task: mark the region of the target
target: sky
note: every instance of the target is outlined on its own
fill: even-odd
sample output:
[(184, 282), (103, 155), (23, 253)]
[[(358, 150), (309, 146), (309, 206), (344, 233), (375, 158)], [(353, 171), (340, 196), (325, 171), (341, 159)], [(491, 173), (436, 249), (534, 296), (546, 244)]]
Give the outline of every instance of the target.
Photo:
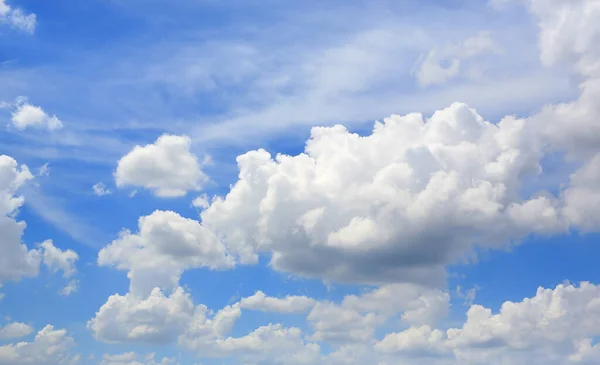
[(600, 0), (334, 0), (330, 1), (100, 0), (0, 0), (0, 365), (425, 365), (590, 365), (600, 363), (600, 246), (600, 16)]

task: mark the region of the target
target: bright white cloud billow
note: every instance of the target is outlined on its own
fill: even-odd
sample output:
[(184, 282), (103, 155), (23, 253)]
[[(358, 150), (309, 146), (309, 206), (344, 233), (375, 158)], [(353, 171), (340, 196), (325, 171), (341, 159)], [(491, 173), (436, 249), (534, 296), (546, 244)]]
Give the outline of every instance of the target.
[(159, 137), (154, 144), (143, 146), (137, 146), (119, 160), (115, 174), (116, 183), (118, 187), (128, 186), (140, 186), (151, 190), (157, 197), (176, 197), (183, 196), (189, 191), (198, 191), (207, 178), (203, 172), (196, 156), (190, 152), (190, 139), (185, 136), (165, 135)]
[(14, 127), (20, 130), (24, 130), (28, 128), (43, 128), (51, 131), (63, 128), (63, 122), (55, 116), (48, 115), (41, 107), (32, 105), (25, 101), (26, 102), (19, 102), (15, 111), (13, 112), (11, 120)]
[(233, 268), (234, 264), (233, 258), (229, 256), (225, 248), (216, 236), (197, 221), (182, 217), (173, 211), (156, 211), (151, 214), (139, 219), (139, 232), (135, 234), (125, 230), (121, 232), (120, 237), (101, 250), (98, 255), (98, 264), (102, 266), (114, 266), (118, 269), (128, 271), (128, 277), (131, 281), (130, 291), (137, 295), (148, 296), (156, 286), (170, 291), (177, 287), (180, 277), (184, 270), (195, 268), (207, 268), (216, 270)]

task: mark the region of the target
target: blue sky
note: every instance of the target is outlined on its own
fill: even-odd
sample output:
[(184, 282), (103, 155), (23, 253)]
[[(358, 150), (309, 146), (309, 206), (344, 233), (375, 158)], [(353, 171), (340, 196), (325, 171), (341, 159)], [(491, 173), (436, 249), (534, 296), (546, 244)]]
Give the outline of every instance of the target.
[(112, 0), (68, 1), (0, 0), (0, 277), (0, 364), (194, 365), (227, 364), (594, 364), (600, 361), (600, 309), (600, 271), (596, 264), (600, 226), (600, 110), (596, 104), (600, 93), (600, 8), (596, 0), (301, 1), (116, 1)]

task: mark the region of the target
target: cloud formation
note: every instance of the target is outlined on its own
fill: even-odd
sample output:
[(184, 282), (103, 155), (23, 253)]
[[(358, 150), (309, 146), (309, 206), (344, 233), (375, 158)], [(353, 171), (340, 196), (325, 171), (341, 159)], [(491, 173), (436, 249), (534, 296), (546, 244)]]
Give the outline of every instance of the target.
[(19, 100), (16, 109), (12, 114), (11, 122), (14, 127), (20, 130), (24, 130), (30, 128), (46, 129), (51, 131), (63, 128), (63, 122), (54, 115), (52, 116), (48, 115), (41, 107), (32, 105), (25, 100)]
[(202, 171), (200, 164), (196, 156), (190, 152), (190, 139), (186, 136), (178, 136), (165, 134), (159, 137), (154, 143), (143, 146), (137, 146), (119, 160), (115, 174), (116, 185), (119, 187), (130, 186), (143, 187), (150, 190), (158, 197), (177, 197), (184, 196), (187, 192), (200, 190), (207, 177)]
[(78, 355), (72, 356), (69, 352), (74, 345), (74, 339), (68, 335), (66, 330), (62, 329), (55, 329), (53, 326), (49, 325), (38, 331), (32, 342), (22, 342), (4, 345), (0, 346), (0, 364), (5, 365), (23, 365), (27, 364), (46, 365), (73, 365), (78, 363), (79, 359)]

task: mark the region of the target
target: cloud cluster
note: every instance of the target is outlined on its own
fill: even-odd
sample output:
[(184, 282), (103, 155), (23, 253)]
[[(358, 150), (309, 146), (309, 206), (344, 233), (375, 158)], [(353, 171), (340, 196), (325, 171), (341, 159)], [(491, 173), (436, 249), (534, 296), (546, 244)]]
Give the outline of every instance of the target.
[(77, 253), (72, 250), (62, 250), (54, 246), (52, 240), (43, 241), (37, 249), (29, 249), (21, 240), (26, 226), (25, 222), (16, 220), (19, 208), (24, 204), (24, 197), (16, 195), (19, 189), (26, 183), (34, 178), (26, 165), (18, 166), (17, 161), (7, 155), (0, 155), (0, 233), (0, 253), (0, 284), (5, 281), (16, 281), (24, 277), (34, 277), (38, 275), (39, 268), (42, 263), (53, 273), (62, 271), (65, 278), (72, 277), (76, 273), (75, 264), (79, 257)]
[(178, 136), (165, 134), (159, 137), (154, 143), (143, 146), (137, 146), (119, 160), (115, 174), (116, 183), (117, 187), (132, 186), (143, 187), (152, 191), (158, 197), (177, 197), (184, 196), (187, 192), (200, 190), (202, 183), (206, 181), (206, 177), (201, 168), (200, 163), (195, 155), (190, 152), (190, 139), (185, 136)]
[(39, 331), (31, 342), (22, 342), (0, 346), (0, 364), (5, 365), (23, 365), (27, 364), (44, 365), (72, 365), (77, 364), (79, 360), (79, 356), (72, 356), (69, 352), (74, 345), (74, 339), (67, 334), (67, 331), (62, 329), (58, 330), (49, 325)]
[(567, 364), (571, 363), (592, 364), (600, 360), (598, 348), (592, 345), (592, 339), (600, 334), (597, 323), (600, 318), (600, 287), (586, 282), (578, 286), (569, 284), (557, 286), (554, 290), (539, 288), (535, 296), (516, 303), (506, 301), (496, 315), (490, 309), (477, 305), (471, 306), (467, 313), (467, 319), (461, 328), (451, 328), (445, 331), (434, 329), (428, 326), (412, 327), (402, 332), (387, 334), (374, 348), (381, 353), (426, 357), (444, 357), (468, 364)]
[[(514, 243), (531, 234), (545, 235), (572, 230), (594, 231), (598, 229), (600, 190), (595, 183), (600, 173), (600, 132), (598, 98), (600, 94), (600, 55), (597, 47), (600, 29), (593, 20), (600, 11), (595, 1), (555, 2), (556, 7), (545, 7), (546, 2), (533, 0), (528, 3), (539, 23), (541, 60), (547, 65), (566, 62), (582, 80), (580, 97), (571, 102), (549, 106), (528, 118), (504, 117), (497, 123), (491, 123), (465, 104), (455, 103), (427, 118), (420, 114), (394, 115), (376, 123), (371, 134), (358, 135), (341, 126), (313, 128), (303, 153), (294, 156), (272, 155), (263, 149), (251, 151), (238, 157), (239, 178), (226, 196), (215, 199), (201, 214), (202, 224), (215, 232), (242, 263), (255, 263), (261, 253), (268, 254), (275, 269), (299, 275), (337, 281), (366, 283), (407, 282), (435, 285), (444, 282), (445, 266), (471, 257), (475, 248), (501, 248)], [(561, 170), (561, 181), (551, 188), (557, 192), (553, 194), (541, 189), (532, 193), (525, 185), (544, 178), (543, 158), (553, 154), (565, 157), (576, 171)], [(492, 42), (483, 36), (462, 45), (466, 54), (475, 54), (491, 47)]]
[[(108, 342), (174, 343), (208, 357), (236, 357), (246, 363), (275, 364), (394, 364), (400, 362), (408, 364), (592, 364), (600, 360), (600, 348), (594, 341), (600, 334), (600, 287), (589, 283), (560, 285), (553, 289), (540, 288), (534, 297), (503, 304), (498, 313), (479, 305), (470, 305), (464, 324), (450, 328), (443, 323), (450, 310), (450, 294), (443, 290), (448, 265), (474, 256), (475, 250), (504, 248), (532, 234), (552, 234), (572, 230), (597, 231), (600, 226), (600, 137), (598, 97), (600, 93), (600, 58), (596, 46), (600, 29), (593, 20), (600, 10), (594, 1), (553, 2), (561, 11), (548, 11), (541, 0), (527, 2), (539, 22), (541, 59), (547, 67), (565, 61), (582, 80), (580, 97), (571, 102), (550, 106), (528, 118), (508, 116), (493, 124), (463, 103), (455, 103), (426, 117), (421, 114), (395, 115), (376, 123), (370, 134), (358, 135), (341, 126), (313, 128), (302, 154), (274, 156), (261, 149), (238, 156), (239, 177), (228, 193), (209, 202), (205, 195), (192, 202), (201, 209), (200, 220), (185, 218), (174, 212), (159, 210), (139, 219), (137, 233), (125, 230), (98, 254), (98, 264), (126, 271), (130, 282), (129, 293), (112, 295), (87, 324), (98, 340)], [(302, 276), (334, 281), (377, 285), (361, 295), (348, 295), (338, 302), (301, 296), (271, 297), (261, 291), (214, 312), (193, 302), (190, 293), (179, 284), (184, 271), (194, 269), (233, 269), (237, 263), (256, 264), (260, 255), (267, 255), (274, 269)], [(163, 135), (152, 144), (136, 147), (119, 161), (115, 175), (117, 186), (142, 186), (161, 197), (176, 197), (200, 189), (205, 177), (186, 137)], [(452, 58), (451, 69), (432, 71), (433, 64), (441, 67), (437, 52), (423, 61), (420, 75), (423, 86), (446, 81), (458, 74), (460, 61), (496, 49), (488, 34), (482, 34), (452, 48), (445, 57)], [(244, 310), (306, 314), (307, 331), (277, 323), (268, 323), (241, 337), (229, 335)], [(525, 185), (544, 177), (544, 157), (556, 153), (575, 165), (574, 171), (563, 171), (554, 192), (524, 190)], [(28, 170), (6, 162), (6, 218), (22, 204), (15, 196), (17, 181), (29, 179)], [(102, 364), (144, 364), (137, 354), (105, 355)], [(64, 252), (48, 266), (70, 271), (68, 255)], [(322, 344), (333, 349), (322, 353)], [(386, 325), (387, 334), (377, 332)], [(466, 299), (473, 302), (474, 290)], [(146, 363), (157, 363), (152, 356)]]

